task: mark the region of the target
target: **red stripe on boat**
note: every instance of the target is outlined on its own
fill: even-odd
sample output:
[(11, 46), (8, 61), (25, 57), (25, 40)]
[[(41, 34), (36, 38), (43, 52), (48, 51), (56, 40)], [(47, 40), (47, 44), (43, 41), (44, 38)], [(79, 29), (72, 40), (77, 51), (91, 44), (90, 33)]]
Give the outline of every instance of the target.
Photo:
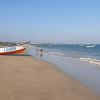
[(16, 54), (23, 53), (24, 52), (26, 48), (18, 50), (15, 51), (5, 52), (0, 53), (0, 55), (5, 55), (12, 54)]

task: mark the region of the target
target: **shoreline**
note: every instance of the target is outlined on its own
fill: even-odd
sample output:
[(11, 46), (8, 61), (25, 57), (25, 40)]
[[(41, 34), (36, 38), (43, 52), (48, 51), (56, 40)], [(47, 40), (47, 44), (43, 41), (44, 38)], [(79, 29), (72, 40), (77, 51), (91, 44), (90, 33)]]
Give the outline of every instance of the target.
[(64, 74), (61, 70), (58, 69), (56, 65), (49, 63), (45, 61), (40, 60), (31, 56), (23, 55), (18, 55), (13, 56), (13, 55), (11, 56), (1, 56), (0, 59), (0, 66), (1, 64), (0, 71), (0, 99), (3, 100), (62, 100), (60, 99), (64, 100), (68, 99), (69, 100), (99, 100), (100, 98), (100, 97), (95, 94), (95, 93), (85, 86), (76, 80), (75, 80), (69, 76)]
[(45, 61), (55, 64), (57, 67), (59, 69), (65, 73), (66, 75), (70, 76), (74, 79), (77, 80), (82, 84), (86, 86), (91, 89), (91, 90), (96, 92), (96, 94), (100, 95), (100, 84), (99, 86), (100, 82), (100, 77), (99, 79), (100, 75), (100, 66), (98, 65), (92, 64), (87, 62), (81, 61), (82, 60), (67, 57), (63, 58), (65, 57), (54, 56), (46, 54), (43, 54), (45, 55), (41, 58), (44, 62)]

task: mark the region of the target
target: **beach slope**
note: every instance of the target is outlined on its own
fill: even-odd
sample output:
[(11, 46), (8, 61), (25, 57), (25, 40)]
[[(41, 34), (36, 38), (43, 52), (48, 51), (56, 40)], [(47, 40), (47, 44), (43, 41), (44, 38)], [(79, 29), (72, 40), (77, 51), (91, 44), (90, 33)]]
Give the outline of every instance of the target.
[(34, 58), (30, 56), (18, 55), (20, 56), (15, 55), (17, 56), (0, 56), (0, 100), (100, 100), (100, 97), (99, 97), (93, 92), (85, 86), (81, 84), (77, 81), (66, 75), (61, 71), (54, 65), (47, 62), (42, 61)]

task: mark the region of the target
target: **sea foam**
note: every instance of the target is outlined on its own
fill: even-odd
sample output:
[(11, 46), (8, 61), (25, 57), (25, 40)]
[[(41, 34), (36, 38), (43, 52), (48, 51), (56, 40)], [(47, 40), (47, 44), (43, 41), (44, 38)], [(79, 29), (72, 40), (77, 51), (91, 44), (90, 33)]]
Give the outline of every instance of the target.
[(92, 64), (100, 65), (100, 60), (89, 58), (82, 58), (81, 56), (80, 60), (83, 61), (88, 62)]

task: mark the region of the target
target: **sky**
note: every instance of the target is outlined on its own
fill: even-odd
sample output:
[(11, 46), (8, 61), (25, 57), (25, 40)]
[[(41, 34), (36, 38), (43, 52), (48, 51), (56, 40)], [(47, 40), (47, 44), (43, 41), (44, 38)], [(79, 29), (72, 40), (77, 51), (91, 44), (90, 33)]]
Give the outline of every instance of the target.
[(75, 43), (100, 43), (100, 0), (0, 0), (0, 41), (16, 41), (20, 42), (25, 41), (31, 41), (34, 43), (72, 43), (70, 44)]

